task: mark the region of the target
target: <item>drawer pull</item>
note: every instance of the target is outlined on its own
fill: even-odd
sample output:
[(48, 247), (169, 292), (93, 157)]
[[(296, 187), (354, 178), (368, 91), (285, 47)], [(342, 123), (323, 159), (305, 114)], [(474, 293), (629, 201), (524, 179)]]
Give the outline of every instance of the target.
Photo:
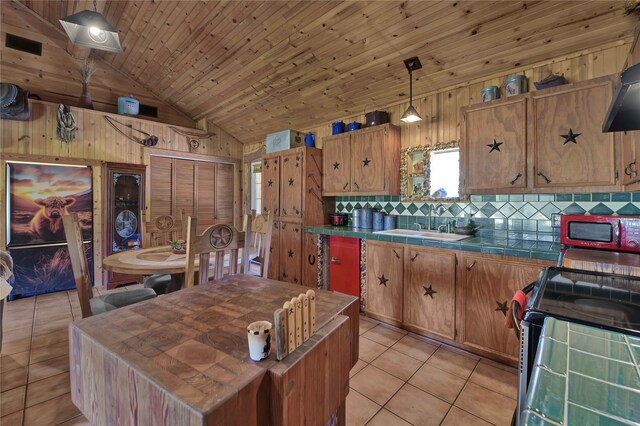
[(472, 263), (466, 266), (467, 271), (469, 271), (476, 265), (476, 261), (474, 260)]
[(332, 263), (339, 263), (339, 259), (335, 257), (332, 257), (331, 260)]
[(424, 296), (428, 296), (434, 299), (433, 294), (437, 293), (437, 291), (432, 288), (432, 285), (427, 286), (423, 286), (423, 287), (425, 291)]

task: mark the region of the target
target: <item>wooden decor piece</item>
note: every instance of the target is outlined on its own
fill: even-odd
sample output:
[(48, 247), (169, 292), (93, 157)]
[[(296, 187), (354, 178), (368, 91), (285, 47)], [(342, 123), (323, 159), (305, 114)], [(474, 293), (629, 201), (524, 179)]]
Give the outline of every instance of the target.
[(300, 301), (297, 297), (293, 297), (291, 301), (294, 307), (295, 319), (295, 338), (296, 348), (300, 346), (303, 342), (302, 325), (302, 305)]
[(169, 128), (180, 135), (185, 136), (189, 145), (190, 152), (195, 152), (199, 149), (201, 139), (210, 139), (216, 135), (213, 133), (200, 133), (185, 131), (175, 127), (171, 126)]
[(305, 342), (309, 339), (310, 335), (308, 325), (309, 327), (309, 302), (306, 294), (302, 293), (297, 297), (300, 301), (302, 308), (302, 332), (303, 342)]
[(287, 340), (288, 352), (290, 353), (295, 350), (296, 346), (295, 333), (295, 308), (293, 304), (289, 301), (284, 303), (283, 308), (286, 312), (287, 320)]
[(315, 292), (312, 290), (308, 290), (306, 294), (309, 301), (309, 321), (310, 337), (314, 334), (316, 330), (315, 325), (316, 327), (316, 308), (315, 304), (316, 300)]
[(288, 355), (288, 343), (287, 320), (287, 311), (284, 309), (279, 309), (274, 312), (274, 324), (275, 330), (276, 348), (276, 352), (277, 360), (280, 361)]

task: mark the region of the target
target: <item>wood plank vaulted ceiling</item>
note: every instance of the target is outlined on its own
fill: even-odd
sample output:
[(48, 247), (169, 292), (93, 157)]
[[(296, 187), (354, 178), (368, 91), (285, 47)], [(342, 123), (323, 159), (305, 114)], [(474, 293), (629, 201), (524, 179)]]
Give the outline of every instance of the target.
[[(408, 99), (408, 75), (402, 59), (418, 55), (424, 68), (414, 73), (414, 94), (423, 94), (500, 72), (619, 40), (629, 40), (638, 18), (624, 15), (624, 1), (361, 1), (353, 2), (301, 1), (293, 2), (271, 1), (103, 1), (98, 1), (98, 8), (119, 31), (124, 54), (98, 53), (101, 58), (131, 77), (151, 92), (195, 119), (208, 118), (245, 143), (260, 141), (267, 133), (289, 128), (304, 129), (348, 115), (357, 114)], [(44, 19), (61, 28), (57, 19), (92, 5), (87, 1), (22, 1)]]

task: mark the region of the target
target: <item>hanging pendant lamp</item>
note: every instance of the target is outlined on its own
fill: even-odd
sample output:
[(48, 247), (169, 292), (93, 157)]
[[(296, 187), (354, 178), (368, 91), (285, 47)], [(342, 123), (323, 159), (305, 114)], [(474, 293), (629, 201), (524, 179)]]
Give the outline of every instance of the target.
[(114, 53), (123, 53), (117, 32), (101, 13), (97, 12), (96, 1), (93, 0), (94, 11), (88, 10), (83, 10), (59, 20), (65, 31), (73, 44)]
[(423, 68), (417, 56), (408, 59), (404, 60), (405, 65), (409, 73), (410, 79), (410, 104), (408, 108), (401, 118), (400, 120), (406, 123), (411, 123), (423, 120), (412, 104), (412, 72)]

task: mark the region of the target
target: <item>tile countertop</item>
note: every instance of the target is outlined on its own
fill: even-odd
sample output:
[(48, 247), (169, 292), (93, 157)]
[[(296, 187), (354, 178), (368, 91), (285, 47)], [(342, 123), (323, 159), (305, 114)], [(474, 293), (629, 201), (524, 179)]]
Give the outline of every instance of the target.
[(319, 234), (358, 238), (368, 240), (374, 240), (433, 247), (511, 256), (557, 261), (562, 244), (542, 241), (502, 239), (489, 237), (472, 237), (459, 241), (446, 242), (429, 239), (377, 234), (370, 230), (347, 227), (337, 227), (329, 225), (305, 227), (305, 232)]
[(531, 426), (536, 425), (609, 425), (640, 424), (640, 339), (614, 332), (563, 321), (548, 316), (545, 321), (540, 340), (524, 409), (521, 415), (521, 425)]

